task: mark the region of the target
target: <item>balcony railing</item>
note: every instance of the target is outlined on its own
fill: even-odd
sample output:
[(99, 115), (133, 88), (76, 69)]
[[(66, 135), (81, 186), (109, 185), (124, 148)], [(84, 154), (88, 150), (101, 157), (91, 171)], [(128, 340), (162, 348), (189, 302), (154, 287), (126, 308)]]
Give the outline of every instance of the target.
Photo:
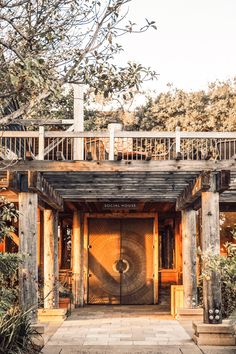
[(220, 160), (228, 160), (236, 156), (236, 132), (185, 132), (178, 129), (174, 132), (157, 132), (125, 131), (113, 129), (109, 129), (109, 131), (93, 132), (51, 131), (46, 131), (43, 126), (40, 126), (38, 131), (0, 131), (0, 159), (8, 160), (23, 159), (21, 160), (32, 159), (53, 161), (56, 160), (96, 160), (100, 161), (111, 160), (173, 160), (177, 159), (190, 160), (205, 160), (209, 159)]

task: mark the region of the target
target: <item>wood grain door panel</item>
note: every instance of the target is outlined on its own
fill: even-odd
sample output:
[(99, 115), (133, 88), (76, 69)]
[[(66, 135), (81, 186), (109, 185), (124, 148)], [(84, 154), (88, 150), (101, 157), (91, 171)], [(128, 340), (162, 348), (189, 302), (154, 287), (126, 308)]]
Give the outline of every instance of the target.
[(120, 273), (115, 269), (114, 264), (120, 257), (120, 219), (90, 219), (89, 224), (89, 299), (89, 303), (94, 304), (120, 304)]
[(153, 304), (153, 219), (137, 218), (114, 219), (96, 218), (89, 220), (89, 294), (88, 299), (90, 304)]

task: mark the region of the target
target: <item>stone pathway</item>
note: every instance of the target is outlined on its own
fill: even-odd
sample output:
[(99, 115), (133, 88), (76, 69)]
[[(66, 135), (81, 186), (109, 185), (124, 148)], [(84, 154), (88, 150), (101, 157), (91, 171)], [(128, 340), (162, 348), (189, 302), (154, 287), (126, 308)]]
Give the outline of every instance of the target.
[(158, 312), (156, 306), (87, 306), (87, 307), (75, 310), (72, 314), (61, 326), (51, 338), (41, 353), (48, 354), (90, 353), (111, 354), (117, 353), (158, 354), (198, 354), (203, 353), (193, 342), (191, 337), (179, 322), (175, 320), (169, 315)]

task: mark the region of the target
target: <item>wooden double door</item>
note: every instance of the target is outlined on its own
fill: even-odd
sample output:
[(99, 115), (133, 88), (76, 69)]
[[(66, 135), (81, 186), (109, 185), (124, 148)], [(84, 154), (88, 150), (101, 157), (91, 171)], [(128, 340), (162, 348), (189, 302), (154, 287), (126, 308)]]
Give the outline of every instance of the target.
[(115, 218), (91, 218), (88, 225), (89, 237), (89, 242), (88, 263), (89, 267), (88, 294), (88, 302), (91, 304), (154, 304), (153, 273), (153, 218), (127, 218), (123, 219)]

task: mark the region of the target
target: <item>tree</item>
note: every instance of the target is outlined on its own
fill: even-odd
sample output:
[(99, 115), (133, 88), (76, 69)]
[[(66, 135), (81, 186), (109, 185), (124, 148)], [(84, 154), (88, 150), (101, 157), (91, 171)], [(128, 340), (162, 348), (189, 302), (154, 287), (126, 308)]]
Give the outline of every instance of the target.
[[(10, 202), (5, 198), (1, 196), (0, 197), (0, 243), (3, 242), (4, 238), (6, 237), (10, 237), (10, 233), (15, 230), (12, 224), (16, 223), (17, 221), (18, 216), (18, 212), (16, 209), (14, 204)], [(0, 191), (1, 193), (1, 188)]]
[(154, 78), (155, 73), (139, 64), (130, 63), (125, 67), (119, 68), (112, 63), (113, 57), (122, 50), (121, 46), (117, 43), (117, 39), (126, 33), (142, 32), (156, 25), (153, 21), (146, 21), (145, 25), (140, 28), (130, 21), (124, 23), (127, 13), (127, 6), (130, 0), (0, 0), (0, 100), (0, 124), (5, 124), (24, 115), (26, 119), (32, 112), (37, 113), (40, 109), (41, 102), (46, 100), (50, 97), (59, 93), (67, 83), (78, 83), (89, 84), (94, 90), (95, 94), (102, 92), (106, 98), (114, 93), (122, 94), (127, 90), (138, 88), (143, 80)]
[(133, 122), (128, 126), (132, 129), (165, 131), (166, 130), (173, 131), (179, 124), (182, 130), (193, 131), (236, 131), (236, 79), (223, 82), (215, 82), (209, 85), (208, 90), (204, 91), (188, 92), (178, 89), (171, 89), (165, 93), (160, 93), (155, 99), (149, 98), (145, 105), (137, 108), (135, 112)]
[[(110, 111), (104, 111), (90, 107), (86, 102), (85, 107), (85, 130), (97, 130), (106, 129), (109, 122), (114, 121), (121, 122), (126, 130), (139, 130), (174, 131), (178, 124), (182, 130), (191, 131), (235, 131), (236, 127), (236, 80), (229, 80), (224, 82), (215, 82), (209, 85), (208, 90), (202, 91), (187, 92), (177, 89), (171, 89), (167, 92), (161, 93), (155, 98), (148, 97), (145, 104), (136, 108), (135, 110), (128, 111), (122, 107), (118, 109), (114, 109)], [(52, 115), (59, 119), (68, 118), (73, 118), (73, 92), (68, 92), (57, 99), (53, 98), (42, 105), (40, 114), (44, 117), (51, 119)]]

